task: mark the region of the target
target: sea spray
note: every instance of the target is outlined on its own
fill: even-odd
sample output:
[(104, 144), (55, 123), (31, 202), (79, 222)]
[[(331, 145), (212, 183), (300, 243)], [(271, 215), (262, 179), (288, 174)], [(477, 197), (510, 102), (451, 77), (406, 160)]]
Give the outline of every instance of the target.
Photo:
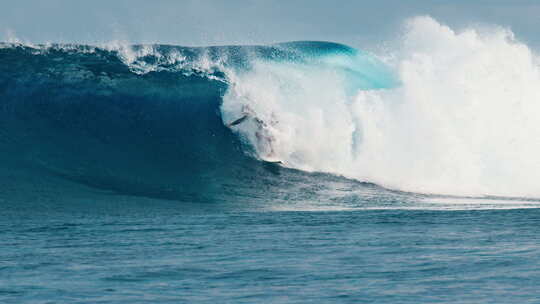
[[(334, 66), (260, 62), (253, 65), (252, 69), (238, 77), (230, 77), (231, 84), (224, 98), (223, 111), (225, 117), (230, 117), (239, 104), (250, 104), (263, 120), (277, 120), (270, 130), (275, 139), (276, 155), (285, 165), (303, 170), (328, 172), (382, 185), (390, 188), (413, 192), (480, 196), (484, 195), (540, 197), (540, 160), (540, 125), (537, 121), (540, 116), (540, 72), (536, 56), (526, 45), (516, 40), (510, 30), (499, 28), (481, 31), (471, 28), (457, 32), (429, 17), (419, 17), (407, 21), (405, 34), (391, 53), (378, 54), (382, 57), (394, 58), (390, 64), (399, 78), (399, 84), (373, 88), (357, 85), (355, 93), (351, 95), (350, 88), (355, 79)], [(380, 74), (371, 67), (365, 67), (358, 70), (367, 75)], [(253, 130), (237, 129), (252, 141), (258, 140), (251, 135)], [(355, 54), (348, 57), (353, 63)]]

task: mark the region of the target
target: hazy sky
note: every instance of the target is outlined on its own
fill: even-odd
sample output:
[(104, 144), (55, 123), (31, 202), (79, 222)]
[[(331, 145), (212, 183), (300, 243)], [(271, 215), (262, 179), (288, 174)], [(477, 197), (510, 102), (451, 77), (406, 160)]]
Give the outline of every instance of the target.
[(406, 18), (419, 15), (430, 15), (439, 21), (458, 28), (474, 24), (496, 24), (512, 28), (519, 39), (538, 46), (540, 39), (537, 34), (540, 28), (540, 0), (386, 0), (368, 1), (274, 0), (95, 0), (91, 1), (75, 0), (0, 0), (0, 39), (5, 40), (12, 36), (33, 42), (83, 42), (87, 43), (120, 40), (145, 43), (154, 42), (190, 45), (261, 43), (296, 40), (327, 40), (346, 43), (355, 46), (381, 41), (399, 33), (400, 26)]

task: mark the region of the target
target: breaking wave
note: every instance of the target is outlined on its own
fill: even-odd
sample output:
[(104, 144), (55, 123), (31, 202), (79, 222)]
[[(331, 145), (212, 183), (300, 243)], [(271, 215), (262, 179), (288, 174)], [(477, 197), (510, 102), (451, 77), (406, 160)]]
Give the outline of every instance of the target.
[[(515, 39), (510, 31), (498, 28), (487, 31), (472, 29), (457, 32), (427, 16), (408, 21), (405, 34), (392, 50), (374, 54), (331, 42), (294, 42), (262, 46), (185, 47), (164, 45), (130, 45), (111, 43), (103, 46), (6, 44), (0, 45), (0, 154), (6, 165), (2, 174), (6, 180), (25, 168), (33, 175), (44, 174), (111, 191), (168, 198), (195, 197), (204, 193), (228, 193), (251, 187), (254, 180), (264, 179), (264, 184), (293, 182), (296, 172), (325, 172), (404, 191), (469, 196), (540, 197), (540, 162), (537, 157), (540, 153), (540, 73), (537, 58), (529, 48)], [(274, 173), (282, 168), (293, 169), (288, 181)]]

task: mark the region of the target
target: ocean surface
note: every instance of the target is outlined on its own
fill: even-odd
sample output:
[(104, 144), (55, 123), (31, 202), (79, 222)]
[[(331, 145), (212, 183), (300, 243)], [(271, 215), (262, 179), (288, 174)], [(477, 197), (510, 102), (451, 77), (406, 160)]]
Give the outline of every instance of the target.
[(167, 45), (132, 45), (115, 42), (102, 45), (0, 43), (0, 303), (540, 303), (540, 266), (540, 125), (536, 122), (540, 116), (540, 70), (535, 53), (503, 29), (482, 33), (472, 30), (456, 32), (428, 17), (413, 19), (403, 42), (389, 53), (368, 52), (332, 42), (300, 41), (267, 45), (194, 47)]
[[(106, 203), (94, 203), (19, 205), (4, 202), (1, 218), (0, 297), (4, 303), (306, 303), (538, 303), (540, 278), (538, 225), (540, 218), (539, 209), (462, 211), (394, 210), (313, 211), (232, 210), (227, 204), (209, 203), (203, 207), (186, 206), (184, 202), (141, 200), (117, 197)], [(269, 207), (270, 202), (257, 207)]]

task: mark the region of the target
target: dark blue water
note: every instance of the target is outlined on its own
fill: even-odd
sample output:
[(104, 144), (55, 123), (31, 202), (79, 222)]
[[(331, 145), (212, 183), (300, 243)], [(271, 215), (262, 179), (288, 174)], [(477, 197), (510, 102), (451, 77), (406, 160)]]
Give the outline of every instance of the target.
[(464, 211), (379, 210), (310, 212), (304, 211), (259, 211), (231, 212), (224, 206), (209, 206), (200, 209), (173, 202), (133, 202), (118, 199), (103, 205), (67, 206), (62, 208), (53, 204), (41, 209), (18, 207), (3, 211), (0, 217), (0, 298), (3, 303), (251, 303), (494, 303), (538, 303), (540, 278), (539, 209)]
[[(220, 108), (230, 83), (221, 69), (203, 67), (204, 60), (220, 61), (219, 67), (235, 69), (238, 73), (250, 68), (250, 57), (269, 62), (322, 65), (339, 64), (333, 69), (348, 77), (350, 87), (379, 89), (390, 83), (375, 61), (346, 46), (329, 43), (301, 42), (263, 47), (186, 48), (169, 46), (152, 46), (152, 52), (145, 53), (145, 46), (130, 47), (139, 55), (131, 58), (128, 51), (84, 46), (40, 46), (0, 45), (0, 303), (435, 303), (539, 303), (540, 251), (538, 232), (540, 225), (540, 202), (530, 199), (476, 198), (425, 195), (400, 192), (323, 173), (308, 173), (260, 160), (249, 142), (225, 126)], [(342, 66), (356, 57), (355, 66)], [(332, 54), (331, 61), (321, 60)]]

